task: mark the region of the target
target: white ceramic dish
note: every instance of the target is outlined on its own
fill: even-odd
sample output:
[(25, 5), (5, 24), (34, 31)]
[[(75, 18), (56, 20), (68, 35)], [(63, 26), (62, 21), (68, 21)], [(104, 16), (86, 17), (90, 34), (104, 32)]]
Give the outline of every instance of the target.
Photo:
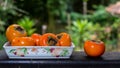
[(7, 42), (3, 45), (3, 49), (4, 48), (6, 53), (10, 59), (65, 59), (70, 58), (71, 55), (75, 46), (74, 46), (73, 42), (71, 46), (72, 47), (58, 46), (11, 46), (9, 42)]

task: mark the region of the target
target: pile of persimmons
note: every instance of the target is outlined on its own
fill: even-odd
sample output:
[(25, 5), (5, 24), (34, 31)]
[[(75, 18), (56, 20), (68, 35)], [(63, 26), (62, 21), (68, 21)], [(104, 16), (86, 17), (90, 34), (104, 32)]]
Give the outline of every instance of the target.
[(37, 33), (33, 33), (31, 36), (27, 36), (27, 33), (25, 29), (19, 25), (17, 24), (13, 24), (9, 26), (8, 27), (6, 31), (6, 37), (9, 42), (10, 42), (11, 46), (71, 46), (71, 39), (69, 34), (64, 32), (59, 34), (47, 33), (46, 33), (42, 35)]

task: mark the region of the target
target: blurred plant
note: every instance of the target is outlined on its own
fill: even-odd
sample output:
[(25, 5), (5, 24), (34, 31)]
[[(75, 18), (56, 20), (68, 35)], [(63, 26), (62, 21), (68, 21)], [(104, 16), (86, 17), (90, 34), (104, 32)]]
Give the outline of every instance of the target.
[(3, 47), (3, 46), (7, 40), (5, 34), (1, 34), (0, 32), (0, 51)]
[(115, 3), (119, 1), (120, 0), (109, 0), (110, 3)]
[(116, 29), (120, 26), (120, 18), (116, 18), (113, 23), (112, 26), (115, 30)]
[(22, 15), (22, 13), (26, 13), (26, 12), (16, 7), (14, 4), (15, 1), (13, 0), (0, 0), (0, 32), (2, 35), (5, 31), (6, 26), (7, 26), (13, 23), (13, 20), (14, 22), (16, 18)]
[[(69, 9), (72, 4), (70, 3), (73, 3), (74, 0), (29, 0), (31, 1), (23, 0), (16, 0), (16, 4), (19, 8), (20, 7), (25, 10), (29, 12), (31, 15), (32, 16), (36, 17), (36, 18), (40, 20), (38, 21), (44, 22), (41, 24), (48, 24), (48, 29), (47, 27), (48, 32), (55, 32), (56, 24), (56, 22), (62, 23), (66, 23), (66, 12), (68, 7)], [(68, 3), (68, 2), (70, 2), (69, 6)], [(42, 23), (38, 23), (39, 25)], [(33, 10), (31, 10), (32, 7)]]
[(1, 20), (7, 21), (11, 16), (8, 16), (8, 14), (15, 15), (17, 15), (17, 13), (15, 9), (13, 8), (16, 7), (12, 4), (14, 3), (13, 0), (1, 0), (0, 5), (0, 14), (1, 12), (0, 16)]
[[(76, 50), (82, 49), (83, 48), (83, 44), (85, 40), (91, 39), (92, 35), (96, 33), (93, 31), (97, 31), (96, 30), (97, 25), (93, 24), (93, 22), (89, 22), (88, 20), (76, 20), (78, 21), (74, 21), (72, 24), (71, 28), (67, 28), (70, 29), (71, 29), (70, 36), (71, 34), (72, 39), (76, 46)], [(95, 37), (94, 39), (96, 39)]]
[(114, 35), (118, 36), (114, 39), (118, 39), (116, 40), (117, 42), (117, 48), (119, 51), (120, 47), (120, 41), (119, 43), (120, 39), (120, 18), (117, 18), (112, 25), (112, 27), (114, 31), (113, 37)]
[[(4, 33), (5, 29), (5, 26), (9, 23), (5, 23), (11, 18), (12, 18), (12, 16), (16, 15), (16, 12), (14, 8), (13, 10), (13, 5), (14, 7), (13, 2), (12, 0), (0, 0), (0, 33)], [(9, 15), (8, 16), (8, 14), (9, 14)]]
[(35, 24), (34, 20), (30, 19), (29, 17), (25, 16), (24, 18), (20, 19), (17, 23), (23, 27), (24, 27), (24, 28), (26, 31), (28, 36), (29, 36), (35, 32), (36, 30), (36, 28), (32, 28), (36, 25)]
[(67, 0), (59, 0), (61, 1), (55, 0), (47, 0), (46, 6), (48, 14), (48, 23), (49, 23), (48, 27), (48, 31), (53, 32), (55, 32), (55, 18), (57, 15), (57, 17), (61, 15), (65, 14), (67, 7)]
[(103, 33), (101, 34), (103, 34), (103, 38), (102, 39), (105, 43), (106, 47), (106, 51), (112, 51), (116, 49), (117, 47), (117, 31), (114, 27), (113, 29), (113, 24), (107, 24), (109, 23), (106, 24), (102, 27), (104, 27)]
[(94, 5), (93, 4), (93, 8), (96, 10), (94, 12), (90, 14), (89, 19), (90, 20), (94, 22), (100, 22), (100, 24), (105, 24), (107, 22), (112, 23), (114, 21), (115, 17), (111, 16), (105, 9), (105, 6), (101, 5), (98, 6)]
[(1, 20), (6, 22), (7, 21), (10, 19), (14, 19), (13, 18), (15, 15), (16, 17), (22, 15), (22, 13), (23, 13), (27, 14), (28, 13), (16, 7), (14, 4), (15, 1), (13, 0), (1, 0), (0, 5), (0, 14), (1, 12), (0, 17)]
[(104, 26), (106, 24), (110, 24), (108, 23), (112, 24), (116, 18), (117, 17), (114, 17), (109, 13), (105, 10), (105, 6), (101, 5), (93, 5), (94, 10), (88, 10), (88, 14), (83, 16), (83, 14), (75, 12), (71, 12), (71, 18), (72, 20), (83, 19), (87, 19), (88, 21), (92, 21), (94, 23), (99, 23), (99, 24)]
[(3, 26), (5, 26), (5, 22), (0, 20), (0, 33), (4, 32), (5, 31), (5, 27)]

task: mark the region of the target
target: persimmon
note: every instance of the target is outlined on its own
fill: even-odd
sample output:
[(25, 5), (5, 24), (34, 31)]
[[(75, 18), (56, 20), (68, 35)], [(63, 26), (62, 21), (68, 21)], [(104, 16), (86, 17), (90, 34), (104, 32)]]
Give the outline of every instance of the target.
[(6, 31), (6, 37), (9, 42), (10, 42), (16, 37), (23, 37), (27, 36), (25, 29), (19, 25), (15, 24), (13, 24), (9, 26), (8, 27)]
[(59, 39), (57, 43), (58, 46), (71, 46), (71, 39), (69, 34), (64, 32), (63, 33), (57, 34), (57, 38)]
[(37, 33), (33, 33), (31, 36), (31, 39), (32, 37), (35, 42), (37, 46), (38, 45), (39, 45), (40, 40), (41, 36), (41, 35)]
[(91, 57), (98, 57), (102, 55), (105, 51), (105, 46), (104, 42), (100, 41), (91, 40), (87, 40), (86, 42), (85, 40), (84, 46), (84, 50), (87, 55)]
[(35, 44), (34, 40), (30, 37), (16, 37), (12, 40), (11, 45), (12, 46), (34, 46)]
[(58, 40), (55, 34), (51, 33), (46, 33), (42, 35), (39, 43), (40, 46), (56, 46)]

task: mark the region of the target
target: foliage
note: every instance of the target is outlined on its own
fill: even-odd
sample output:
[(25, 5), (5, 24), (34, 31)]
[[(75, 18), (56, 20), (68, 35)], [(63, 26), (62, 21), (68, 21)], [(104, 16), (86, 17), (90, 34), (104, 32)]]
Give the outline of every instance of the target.
[(14, 5), (14, 0), (0, 0), (0, 33), (4, 33), (5, 29), (7, 28), (5, 27), (13, 23), (13, 20), (14, 22), (16, 18), (22, 15), (23, 12), (24, 14), (24, 11), (18, 8)]
[(104, 6), (100, 5), (98, 6), (94, 5), (93, 7), (94, 7), (96, 11), (92, 13), (92, 18), (90, 18), (94, 21), (98, 21), (105, 20), (107, 18), (108, 18), (109, 15), (106, 11)]
[(110, 0), (110, 3), (115, 3), (120, 0)]
[(71, 12), (71, 20), (76, 21), (74, 20), (83, 19), (81, 20), (86, 19), (89, 21), (92, 21), (94, 23), (99, 23), (101, 25), (108, 24), (108, 23), (112, 24), (116, 18), (117, 17), (115, 17), (111, 15), (109, 14), (111, 13), (106, 12), (105, 7), (106, 6), (100, 5), (93, 5), (94, 11), (92, 10), (87, 10), (89, 11), (87, 15), (84, 16), (83, 14), (75, 12)]
[(120, 26), (120, 19), (118, 18), (116, 18), (112, 25), (113, 28), (116, 29)]
[[(6, 21), (7, 22), (7, 20), (9, 20), (10, 18), (12, 18), (13, 15), (16, 15), (16, 12), (15, 9), (12, 8), (16, 6), (13, 5), (13, 1), (12, 0), (2, 0), (0, 1), (0, 32), (3, 33), (5, 31), (5, 25), (7, 25)], [(8, 15), (9, 14), (9, 15)], [(5, 23), (6, 23), (6, 24)]]
[[(23, 0), (21, 1), (16, 1), (17, 3), (15, 4), (19, 4), (17, 6), (21, 8), (22, 8), (30, 13), (30, 15), (35, 17), (41, 21), (42, 22), (44, 22), (42, 24), (48, 24), (48, 32), (55, 32), (55, 26), (56, 18), (58, 20), (59, 18), (61, 23), (61, 20), (66, 20), (64, 18), (66, 17), (62, 16), (66, 14), (67, 5), (67, 1), (69, 0), (31, 0), (28, 2), (27, 0)], [(40, 23), (38, 23), (39, 24), (40, 26)], [(31, 9), (32, 7), (32, 11)]]
[[(12, 17), (12, 15), (17, 15), (17, 13), (15, 9), (14, 10), (15, 6), (13, 5), (13, 1), (11, 0), (2, 0), (0, 8), (0, 14), (1, 12), (0, 16), (1, 20), (7, 21), (8, 19)], [(8, 14), (12, 14), (10, 15), (8, 17)]]
[(0, 34), (0, 51), (3, 47), (3, 46), (7, 40), (5, 36), (5, 34)]
[[(84, 41), (90, 39), (92, 34), (94, 34), (94, 32), (96, 29), (97, 25), (93, 24), (93, 22), (89, 22), (88, 20), (76, 20), (78, 21), (74, 21), (72, 24), (71, 28), (67, 28), (70, 29), (71, 29), (70, 36), (71, 34), (72, 40), (75, 44), (77, 47), (75, 48), (82, 49)], [(93, 29), (93, 27), (94, 27), (94, 28)]]
[[(67, 2), (70, 0), (28, 0), (30, 1), (24, 0), (17, 0), (15, 4), (17, 4), (15, 5), (22, 9), (29, 12), (31, 16), (33, 16), (39, 18), (40, 18), (41, 21), (46, 22), (48, 21), (48, 14), (51, 13), (53, 15), (59, 17), (57, 16), (62, 16), (66, 10), (67, 8)], [(32, 7), (32, 11), (31, 9)], [(71, 1), (72, 3), (72, 0)]]
[(93, 5), (93, 7), (95, 10), (95, 11), (89, 14), (87, 18), (89, 18), (87, 19), (94, 22), (98, 22), (102, 25), (107, 24), (107, 22), (112, 23), (116, 17), (111, 16), (110, 13), (109, 13), (105, 10), (105, 6), (101, 5)]
[(99, 22), (100, 25), (108, 24), (108, 23), (112, 24), (116, 18), (117, 17), (115, 17), (111, 15), (109, 14), (111, 13), (106, 12), (105, 7), (106, 6), (100, 5), (93, 5), (94, 11), (92, 10), (87, 10), (89, 11), (87, 15), (83, 16), (83, 14), (74, 12), (71, 13), (71, 16), (72, 20), (83, 19), (85, 18), (89, 21), (91, 21), (95, 23)]
[(17, 23), (23, 27), (24, 27), (24, 28), (26, 31), (28, 36), (29, 36), (35, 32), (36, 30), (36, 28), (32, 28), (36, 25), (35, 24), (34, 20), (32, 20), (28, 17), (27, 16), (23, 18), (18, 21)]
[(0, 20), (0, 33), (4, 32), (5, 31), (5, 27), (3, 26), (5, 26), (5, 22)]
[[(9, 19), (13, 19), (14, 21), (13, 17), (19, 17), (19, 16), (23, 14), (21, 13), (26, 13), (26, 12), (18, 8), (14, 5), (14, 0), (1, 0), (0, 5), (1, 3), (0, 8), (0, 16), (1, 20), (7, 22)], [(7, 23), (6, 22), (6, 24), (7, 24)]]

